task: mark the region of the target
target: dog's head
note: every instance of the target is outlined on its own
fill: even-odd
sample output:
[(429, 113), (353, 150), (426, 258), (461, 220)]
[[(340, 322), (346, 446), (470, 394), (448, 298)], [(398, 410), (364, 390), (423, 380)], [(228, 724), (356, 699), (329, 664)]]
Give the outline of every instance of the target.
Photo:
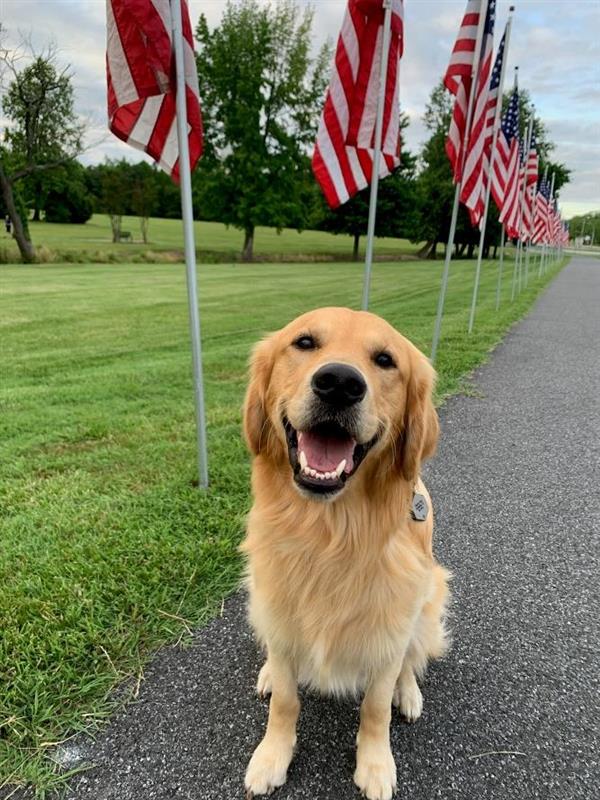
[(435, 372), (423, 354), (384, 320), (370, 313), (341, 308), (323, 308), (304, 314), (257, 345), (252, 356), (250, 381), (244, 406), (244, 431), (250, 450), (271, 460), (280, 469), (289, 469), (290, 478), (303, 495), (316, 499), (334, 499), (346, 486), (350, 490), (353, 479), (363, 463), (379, 459), (383, 470), (387, 465), (408, 481), (414, 481), (419, 474), (421, 462), (434, 452), (438, 435), (438, 420), (432, 401)]

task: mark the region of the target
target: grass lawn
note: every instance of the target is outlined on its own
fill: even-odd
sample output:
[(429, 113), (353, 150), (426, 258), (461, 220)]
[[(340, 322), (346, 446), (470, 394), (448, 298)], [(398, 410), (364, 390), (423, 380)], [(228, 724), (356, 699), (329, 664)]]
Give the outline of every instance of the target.
[[(182, 220), (151, 218), (149, 225), (149, 242), (145, 245), (141, 239), (139, 219), (134, 217), (123, 217), (122, 229), (132, 233), (133, 241), (113, 244), (109, 218), (105, 215), (96, 214), (84, 225), (60, 224), (41, 222), (29, 222), (31, 238), (35, 245), (64, 254), (89, 254), (91, 260), (108, 260), (111, 256), (122, 262), (148, 252), (179, 253), (183, 250)], [(255, 254), (257, 258), (295, 259), (299, 257), (310, 259), (322, 258), (351, 259), (353, 240), (351, 236), (315, 231), (298, 232), (292, 229), (284, 229), (279, 235), (275, 228), (257, 227), (255, 237)], [(221, 257), (231, 260), (239, 255), (243, 241), (243, 232), (216, 222), (195, 222), (195, 232), (199, 257)], [(420, 247), (402, 239), (378, 238), (376, 246), (377, 255), (389, 257), (414, 254)], [(0, 235), (0, 249), (4, 246), (9, 254), (15, 254), (12, 260), (18, 260), (16, 246), (10, 237), (2, 231)], [(365, 236), (361, 241), (361, 253), (364, 252)]]
[[(208, 265), (199, 269), (207, 393), (211, 486), (207, 494), (195, 489), (194, 427), (184, 267), (179, 264), (1, 266), (0, 525), (0, 787), (30, 782), (42, 792), (62, 780), (48, 755), (55, 743), (103, 720), (111, 709), (106, 694), (127, 677), (135, 694), (148, 652), (166, 642), (173, 642), (209, 616), (238, 582), (240, 565), (237, 548), (248, 503), (249, 462), (240, 435), (240, 412), (249, 347), (266, 331), (277, 328), (302, 311), (325, 304), (358, 306), (361, 294), (362, 264)], [(466, 335), (474, 262), (452, 263), (439, 360), (439, 397), (458, 390), (466, 373), (482, 361), (513, 321), (522, 316), (552, 274), (533, 280), (511, 305), (509, 281), (505, 279), (501, 311), (494, 312), (496, 265), (485, 261), (475, 334)], [(376, 263), (371, 306), (428, 352), (441, 274), (441, 262)]]

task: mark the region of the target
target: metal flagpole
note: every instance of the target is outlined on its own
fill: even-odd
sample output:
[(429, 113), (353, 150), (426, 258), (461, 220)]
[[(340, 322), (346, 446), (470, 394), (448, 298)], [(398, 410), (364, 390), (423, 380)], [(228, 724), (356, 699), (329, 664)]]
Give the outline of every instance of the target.
[(194, 238), (190, 164), (188, 134), (185, 72), (181, 4), (181, 0), (171, 0), (172, 33), (175, 56), (176, 82), (176, 108), (179, 157), (180, 184), (184, 239), (190, 331), (192, 346), (192, 356), (195, 402), (197, 442), (197, 453), (199, 473), (199, 485), (205, 489), (208, 485), (208, 476), (203, 374), (202, 367), (202, 352), (197, 292), (195, 242)]
[[(502, 229), (501, 232), (501, 245), (499, 265), (496, 298), (496, 311), (499, 310), (501, 298), (501, 289), (505, 248), (506, 229), (505, 224), (501, 222)], [(517, 87), (518, 79), (518, 74), (519, 66), (514, 66), (514, 74), (513, 93)]]
[(489, 207), (493, 171), (496, 154), (496, 146), (498, 134), (500, 116), (502, 108), (502, 95), (507, 62), (508, 58), (508, 52), (514, 6), (510, 6), (509, 15), (506, 25), (504, 37), (504, 50), (500, 77), (499, 81), (497, 101), (493, 126), (493, 134), (490, 159), (487, 176), (487, 185), (484, 212), (481, 222), (480, 236), (474, 287), (468, 329), (468, 334), (472, 333), (474, 322), (477, 302), (484, 243)]
[(505, 229), (502, 223), (501, 236), (501, 244), (499, 265), (496, 292), (496, 304), (495, 308), (498, 312), (500, 305), (500, 299), (502, 279), (503, 263), (504, 258), (505, 236)]
[(511, 302), (513, 302), (515, 298), (516, 292), (518, 269), (519, 260), (520, 252), (520, 244), (521, 246), (520, 239), (517, 243), (516, 251), (514, 257), (513, 272), (511, 294)]
[(382, 0), (385, 11), (383, 26), (379, 87), (375, 133), (373, 162), (371, 182), (367, 238), (363, 284), (362, 309), (368, 310), (369, 302), (375, 226), (382, 140), (385, 97), (387, 82), (387, 72), (391, 34), (392, 0)]
[[(442, 276), (442, 282), (440, 290), (430, 357), (431, 364), (435, 363), (440, 336), (442, 319), (449, 274), (449, 267), (452, 255), (456, 228), (460, 195), (462, 180), (459, 180), (456, 185), (453, 208)], [(462, 174), (470, 130), (474, 101), (477, 91), (477, 80), (479, 72), (483, 35), (488, 8), (489, 0), (485, 0), (481, 6), (475, 48), (475, 56), (472, 73), (471, 88), (467, 110), (466, 122), (460, 156), (461, 166), (460, 174)]]
[(534, 188), (534, 193), (532, 199), (532, 214), (530, 224), (529, 237), (527, 241), (525, 271), (525, 288), (529, 287), (528, 286), (530, 255), (533, 235), (533, 229), (535, 218), (535, 212), (537, 200), (537, 193), (535, 185)]
[[(524, 151), (523, 182), (521, 190), (519, 224), (518, 251), (518, 274), (519, 294), (521, 290), (521, 266), (522, 244), (523, 218), (527, 177), (527, 167), (534, 116), (532, 112), (529, 120)], [(515, 260), (515, 268), (513, 272), (513, 281), (511, 301), (514, 300), (515, 294), (517, 275), (517, 260)]]
[[(540, 255), (540, 259), (538, 267), (538, 281), (542, 275), (543, 266), (544, 248), (545, 246), (542, 238), (541, 244), (542, 244)], [(548, 165), (545, 166), (544, 175), (542, 181), (540, 185), (544, 186), (546, 188), (547, 181)], [(535, 233), (535, 213), (534, 216), (534, 222), (533, 220), (534, 228)], [(537, 208), (537, 192), (536, 194), (536, 210)]]
[[(550, 201), (552, 205), (552, 209), (554, 206), (554, 192), (555, 178), (555, 174), (553, 171), (552, 176), (550, 194)], [(548, 245), (549, 251), (545, 266), (545, 272), (548, 268), (548, 262), (552, 255), (553, 247), (551, 239), (551, 232), (549, 232), (549, 241)]]

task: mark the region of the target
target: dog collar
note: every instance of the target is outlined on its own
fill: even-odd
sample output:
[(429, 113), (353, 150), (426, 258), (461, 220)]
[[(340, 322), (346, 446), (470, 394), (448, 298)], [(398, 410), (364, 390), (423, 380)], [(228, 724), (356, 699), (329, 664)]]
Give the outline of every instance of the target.
[(424, 495), (413, 490), (412, 506), (411, 509), (410, 514), (413, 520), (421, 522), (425, 521), (427, 518), (429, 510), (427, 501)]

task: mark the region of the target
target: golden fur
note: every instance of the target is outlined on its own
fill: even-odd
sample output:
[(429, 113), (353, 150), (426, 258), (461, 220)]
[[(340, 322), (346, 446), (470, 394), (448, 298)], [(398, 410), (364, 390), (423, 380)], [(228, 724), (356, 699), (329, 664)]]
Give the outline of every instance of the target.
[[(433, 559), (431, 502), (420, 478), (421, 463), (435, 452), (439, 425), (432, 401), (435, 371), (419, 350), (384, 321), (372, 314), (328, 307), (307, 313), (259, 343), (254, 352), (244, 411), (244, 432), (253, 456), (252, 484), (254, 500), (242, 549), (247, 559), (250, 621), (268, 656), (259, 677), (258, 691), (272, 693), (268, 730), (247, 768), (246, 785), (249, 795), (266, 793), (284, 782), (295, 744), (295, 730), (299, 707), (296, 688), (299, 681), (323, 692), (339, 694), (365, 692), (359, 728), (355, 782), (370, 800), (388, 800), (395, 787), (395, 768), (389, 747), (389, 719), (392, 700), (410, 721), (420, 716), (422, 701), (416, 678), (422, 674), (429, 658), (441, 657), (447, 647), (443, 621), (447, 592), (447, 572)], [(294, 485), (282, 420), (283, 414), (301, 429), (311, 398), (311, 377), (320, 366), (336, 361), (354, 366), (364, 376), (368, 388), (359, 413), (365, 441), (379, 431), (379, 438), (340, 493), (328, 500), (314, 499)], [(410, 509), (415, 489), (427, 497), (430, 511), (426, 522), (412, 520)], [(319, 347), (311, 351), (298, 350), (292, 343), (306, 332), (318, 338)], [(383, 369), (374, 362), (373, 354), (383, 349), (394, 358), (395, 369)]]

